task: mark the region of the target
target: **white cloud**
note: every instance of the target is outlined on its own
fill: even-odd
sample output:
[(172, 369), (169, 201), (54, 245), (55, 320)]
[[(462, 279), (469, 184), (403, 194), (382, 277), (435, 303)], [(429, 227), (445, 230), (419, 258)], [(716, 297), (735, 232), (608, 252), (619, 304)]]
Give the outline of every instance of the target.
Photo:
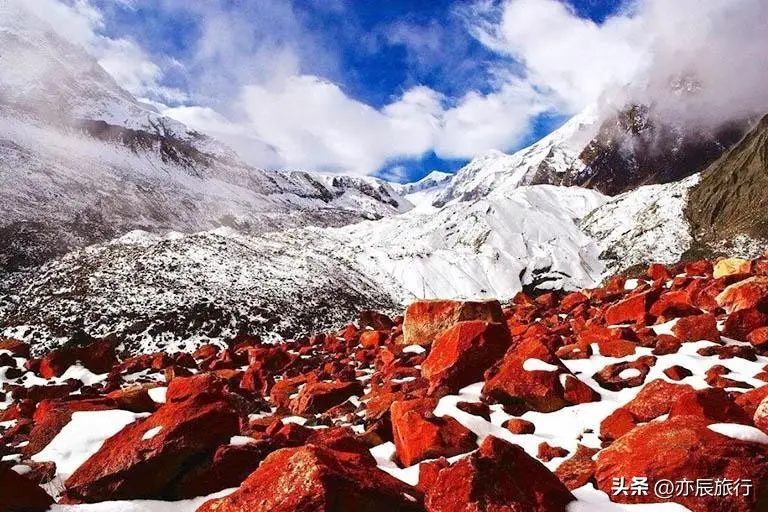
[(121, 86), (136, 96), (169, 102), (180, 102), (186, 100), (186, 95), (179, 90), (162, 86), (163, 70), (136, 42), (125, 38), (112, 38), (105, 34), (106, 29), (102, 12), (88, 0), (7, 0), (17, 2), (49, 25), (60, 35), (72, 43), (83, 47), (97, 59), (102, 67), (113, 76)]
[[(523, 64), (525, 80), (538, 89), (564, 112), (574, 113), (601, 100), (617, 108), (629, 101), (652, 103), (661, 111), (669, 109), (669, 116), (707, 116), (711, 122), (721, 122), (753, 112), (765, 112), (768, 108), (768, 98), (763, 85), (768, 77), (768, 3), (762, 0), (636, 0), (600, 25), (580, 17), (565, 3), (557, 0), (509, 0), (500, 3), (484, 1), (476, 4), (468, 12), (473, 31), (480, 41), (496, 51), (510, 55)], [(682, 76), (692, 78), (702, 85), (696, 95), (681, 94), (669, 85)]]

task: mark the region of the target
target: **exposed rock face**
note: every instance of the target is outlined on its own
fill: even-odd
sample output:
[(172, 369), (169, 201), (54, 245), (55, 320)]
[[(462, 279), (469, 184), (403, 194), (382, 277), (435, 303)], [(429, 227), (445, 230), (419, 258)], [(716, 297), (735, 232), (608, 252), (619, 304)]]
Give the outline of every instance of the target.
[(519, 447), (490, 435), (475, 453), (440, 471), (437, 480), (427, 493), (426, 508), (428, 512), (469, 512), (481, 510), (548, 512), (564, 511), (568, 503), (574, 499), (569, 490), (548, 470)]
[(429, 355), (422, 365), (422, 374), (430, 383), (430, 390), (444, 388), (454, 393), (463, 387), (481, 380), (486, 370), (500, 359), (509, 347), (511, 340), (506, 324), (477, 321), (462, 321), (443, 332), (434, 342)]
[(442, 456), (449, 457), (476, 449), (475, 435), (452, 417), (435, 417), (433, 411), (437, 401), (430, 399), (419, 399), (393, 403), (391, 407), (391, 418), (393, 435), (399, 461), (405, 466), (410, 466), (423, 460)]
[(642, 495), (620, 494), (611, 496), (613, 500), (622, 503), (654, 503), (672, 501), (687, 507), (695, 512), (715, 512), (725, 510), (742, 512), (760, 510), (768, 504), (768, 488), (765, 483), (768, 478), (768, 447), (762, 444), (731, 438), (709, 429), (707, 421), (693, 416), (679, 416), (662, 422), (653, 422), (637, 427), (600, 452), (597, 457), (596, 477), (599, 488), (612, 495), (614, 479), (624, 478), (627, 483), (639, 475), (647, 477), (651, 490), (657, 481), (665, 479), (675, 482), (684, 479), (688, 480), (725, 478), (733, 480), (750, 481), (753, 487), (748, 496), (744, 492), (727, 496), (713, 496), (689, 494), (669, 497), (658, 497), (652, 492)]
[(768, 225), (764, 216), (760, 214), (768, 204), (765, 192), (765, 188), (768, 183), (768, 118), (767, 115), (729, 151), (702, 174), (701, 182), (691, 192), (686, 212), (696, 236), (703, 243), (715, 243), (745, 235), (761, 240), (768, 239)]
[(46, 512), (54, 502), (54, 501), (43, 489), (28, 479), (12, 470), (4, 466), (0, 465), (0, 510), (7, 512)]
[(423, 300), (411, 303), (406, 310), (403, 328), (403, 344), (430, 344), (444, 331), (459, 321), (480, 320), (487, 322), (505, 322), (499, 301), (479, 301)]
[(656, 115), (650, 107), (634, 104), (619, 112), (615, 116), (604, 121), (596, 137), (586, 145), (579, 157), (586, 167), (567, 184), (594, 188), (608, 195), (616, 195), (645, 184), (662, 184), (681, 180), (704, 169), (740, 139), (745, 129), (745, 123), (735, 123), (724, 126), (714, 131), (706, 131), (684, 126), (676, 126)]
[(353, 455), (309, 444), (303, 447), (279, 450), (268, 457), (234, 494), (221, 499), (207, 502), (197, 512), (310, 512), (343, 512), (352, 511), (379, 512), (418, 512), (423, 510), (421, 492), (399, 481), (371, 464), (360, 464)]
[(214, 390), (206, 389), (202, 392), (189, 395), (173, 393), (168, 397), (169, 402), (148, 418), (131, 424), (106, 441), (98, 451), (72, 474), (65, 483), (68, 497), (87, 502), (94, 502), (119, 499), (168, 499), (171, 486), (184, 472), (239, 432), (239, 415), (222, 395), (217, 396)]

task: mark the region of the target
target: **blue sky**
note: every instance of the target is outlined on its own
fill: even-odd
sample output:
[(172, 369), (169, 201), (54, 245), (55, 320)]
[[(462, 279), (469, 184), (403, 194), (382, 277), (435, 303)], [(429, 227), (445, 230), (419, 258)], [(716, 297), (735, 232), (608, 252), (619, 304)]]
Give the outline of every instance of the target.
[[(557, 96), (546, 81), (533, 82), (525, 53), (536, 51), (536, 40), (507, 51), (477, 32), (479, 26), (499, 28), (507, 5), (526, 3), (545, 10), (533, 20), (542, 24), (555, 13), (573, 24), (587, 22), (598, 26), (626, 6), (621, 0), (570, 0), (566, 5), (554, 0), (512, 0), (508, 2), (428, 0), (300, 0), (212, 0), (208, 2), (188, 2), (181, 0), (91, 0), (89, 4), (101, 17), (95, 28), (100, 36), (117, 41), (130, 41), (145, 60), (157, 68), (151, 73), (144, 66), (139, 79), (131, 81), (133, 94), (157, 103), (166, 113), (228, 142), (254, 164), (269, 167), (306, 167), (323, 171), (373, 174), (399, 180), (415, 180), (434, 169), (455, 171), (474, 155), (490, 149), (513, 151), (549, 133), (587, 102)], [(117, 74), (135, 71), (117, 69)]]

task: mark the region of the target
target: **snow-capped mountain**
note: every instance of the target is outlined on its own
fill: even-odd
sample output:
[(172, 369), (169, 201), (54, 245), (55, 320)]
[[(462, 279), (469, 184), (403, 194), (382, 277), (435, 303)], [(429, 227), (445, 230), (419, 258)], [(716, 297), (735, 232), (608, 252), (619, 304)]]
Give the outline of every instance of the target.
[(492, 191), (515, 188), (522, 185), (551, 184), (559, 185), (569, 181), (569, 177), (578, 175), (584, 167), (578, 156), (597, 130), (595, 113), (591, 109), (587, 109), (544, 138), (528, 147), (509, 155), (499, 151), (491, 151), (479, 156), (457, 172), (445, 190), (440, 193), (434, 202), (435, 206), (442, 206), (454, 202), (475, 200), (488, 195)]
[(248, 167), (226, 146), (154, 111), (120, 88), (85, 50), (71, 44), (15, 2), (1, 2), (0, 13), (0, 167), (0, 234), (5, 242), (0, 249), (0, 270), (28, 267), (87, 244), (101, 242), (133, 230), (193, 232), (231, 225), (253, 233), (313, 224), (331, 226), (403, 212), (412, 206), (383, 181), (366, 177), (324, 176), (308, 172), (276, 172)]
[(454, 175), (452, 174), (439, 171), (433, 171), (425, 177), (415, 182), (404, 184), (392, 184), (397, 192), (411, 203), (414, 207), (420, 211), (428, 211), (434, 208), (432, 205), (435, 200), (449, 185)]

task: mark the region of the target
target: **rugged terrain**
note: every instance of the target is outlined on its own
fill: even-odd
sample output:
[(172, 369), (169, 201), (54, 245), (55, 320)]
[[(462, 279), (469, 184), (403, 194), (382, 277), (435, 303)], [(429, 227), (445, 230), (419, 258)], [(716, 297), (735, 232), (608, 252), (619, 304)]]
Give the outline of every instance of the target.
[[(612, 279), (601, 288), (531, 297), (521, 293), (509, 302), (416, 301), (407, 308), (403, 319), (365, 310), (354, 324), (298, 339), (269, 344), (246, 332), (227, 339), (224, 346), (204, 345), (194, 352), (162, 352), (137, 356), (127, 353), (120, 337), (90, 338), (82, 334), (40, 358), (31, 358), (29, 344), (9, 339), (0, 342), (0, 510), (79, 512), (93, 509), (122, 511), (387, 510), (444, 512), (464, 510), (587, 511), (657, 510), (706, 512), (764, 510), (768, 499), (768, 343), (768, 259), (731, 259), (649, 267), (638, 280)], [(657, 482), (686, 480), (711, 492), (674, 491), (662, 496)]]

